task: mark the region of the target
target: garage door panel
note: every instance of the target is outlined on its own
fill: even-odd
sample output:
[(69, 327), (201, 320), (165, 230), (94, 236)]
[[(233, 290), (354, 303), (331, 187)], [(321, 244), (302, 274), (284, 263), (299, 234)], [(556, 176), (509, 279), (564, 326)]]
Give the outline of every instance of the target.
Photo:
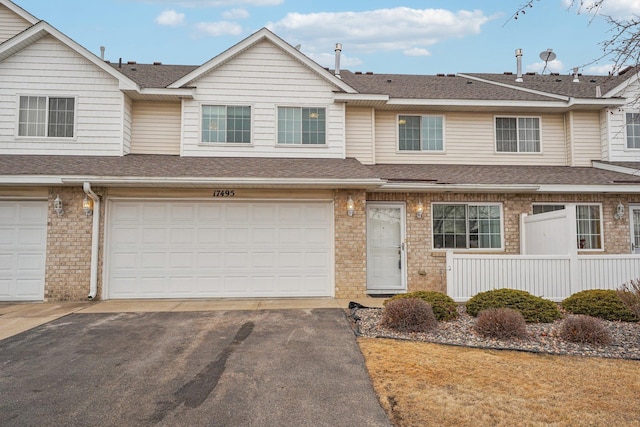
[[(329, 202), (309, 204), (314, 207), (308, 211), (309, 203), (189, 202), (139, 202), (111, 201), (109, 221), (107, 265), (108, 275), (106, 288), (108, 298), (243, 297), (313, 296), (330, 296), (332, 292), (332, 206)], [(141, 242), (133, 243), (132, 235), (142, 236)], [(121, 205), (125, 207), (127, 215), (118, 214)], [(310, 211), (315, 221), (303, 218)], [(131, 212), (137, 212), (138, 217), (132, 217)], [(318, 217), (324, 221), (317, 224)]]
[(197, 232), (198, 239), (198, 243), (203, 244), (219, 245), (223, 243), (223, 230), (220, 228), (199, 228)]
[(47, 218), (48, 207), (46, 201), (0, 201), (0, 301), (23, 301), (44, 300), (45, 262), (46, 258)]

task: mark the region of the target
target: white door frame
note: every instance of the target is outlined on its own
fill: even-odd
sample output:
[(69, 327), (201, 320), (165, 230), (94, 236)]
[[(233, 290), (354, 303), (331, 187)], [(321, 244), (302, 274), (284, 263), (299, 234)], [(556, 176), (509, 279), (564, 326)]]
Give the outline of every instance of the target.
[(636, 210), (640, 211), (640, 204), (629, 204), (629, 215), (630, 237), (630, 253), (636, 253), (640, 254), (640, 247), (636, 247), (635, 244), (634, 222), (633, 211)]
[[(401, 201), (395, 202), (373, 201), (366, 204), (366, 214), (368, 220), (369, 209), (379, 207), (396, 208), (400, 208), (400, 240), (399, 244), (401, 268), (400, 279), (400, 288), (379, 289), (377, 288), (371, 289), (367, 282), (367, 294), (376, 294), (399, 293), (406, 292), (407, 288), (407, 278), (406, 233), (406, 203)], [(367, 264), (369, 264), (369, 244), (368, 221), (366, 226), (367, 232), (367, 255)]]

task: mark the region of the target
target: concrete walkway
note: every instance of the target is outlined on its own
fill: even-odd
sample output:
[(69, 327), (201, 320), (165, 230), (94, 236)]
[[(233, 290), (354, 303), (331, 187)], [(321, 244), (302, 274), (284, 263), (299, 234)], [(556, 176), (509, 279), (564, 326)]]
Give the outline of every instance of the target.
[(368, 307), (383, 307), (384, 298), (338, 299), (332, 298), (286, 299), (231, 299), (191, 300), (114, 300), (90, 302), (50, 303), (0, 303), (0, 340), (4, 339), (68, 315), (72, 313), (132, 313), (155, 312), (181, 312), (247, 310), (251, 311), (264, 310), (289, 309), (342, 308), (346, 309), (351, 301), (357, 302)]

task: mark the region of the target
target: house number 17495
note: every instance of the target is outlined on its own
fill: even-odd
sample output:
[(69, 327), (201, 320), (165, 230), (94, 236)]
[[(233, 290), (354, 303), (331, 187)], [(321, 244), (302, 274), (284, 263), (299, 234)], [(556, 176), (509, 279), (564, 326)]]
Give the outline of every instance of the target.
[(235, 195), (235, 190), (230, 190), (227, 189), (223, 190), (214, 190), (213, 195), (213, 197), (234, 197)]

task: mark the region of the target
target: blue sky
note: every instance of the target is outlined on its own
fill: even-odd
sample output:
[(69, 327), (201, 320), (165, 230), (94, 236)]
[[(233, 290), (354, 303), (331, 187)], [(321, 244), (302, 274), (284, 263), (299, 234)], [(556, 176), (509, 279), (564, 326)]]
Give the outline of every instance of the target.
[[(38, 18), (46, 21), (97, 55), (102, 45), (106, 47), (105, 59), (148, 63), (159, 61), (165, 64), (200, 65), (264, 26), (293, 45), (302, 45), (300, 50), (322, 65), (333, 68), (335, 42), (343, 43), (341, 68), (356, 71), (383, 73), (420, 74), (516, 71), (515, 48), (523, 48), (523, 67), (525, 71), (542, 72), (545, 65), (538, 55), (550, 48), (557, 55), (556, 60), (547, 64), (546, 72), (570, 73), (573, 67), (580, 67), (580, 72), (587, 74), (606, 74), (612, 67), (605, 59), (592, 63), (601, 56), (601, 42), (609, 36), (608, 27), (601, 16), (593, 16), (570, 5), (570, 0), (539, 0), (516, 20), (511, 17), (525, 1), (501, 0), (407, 0), (401, 1), (355, 0), (75, 0), (13, 0), (20, 6)], [(640, 0), (606, 0), (604, 13), (616, 16), (640, 15)]]

